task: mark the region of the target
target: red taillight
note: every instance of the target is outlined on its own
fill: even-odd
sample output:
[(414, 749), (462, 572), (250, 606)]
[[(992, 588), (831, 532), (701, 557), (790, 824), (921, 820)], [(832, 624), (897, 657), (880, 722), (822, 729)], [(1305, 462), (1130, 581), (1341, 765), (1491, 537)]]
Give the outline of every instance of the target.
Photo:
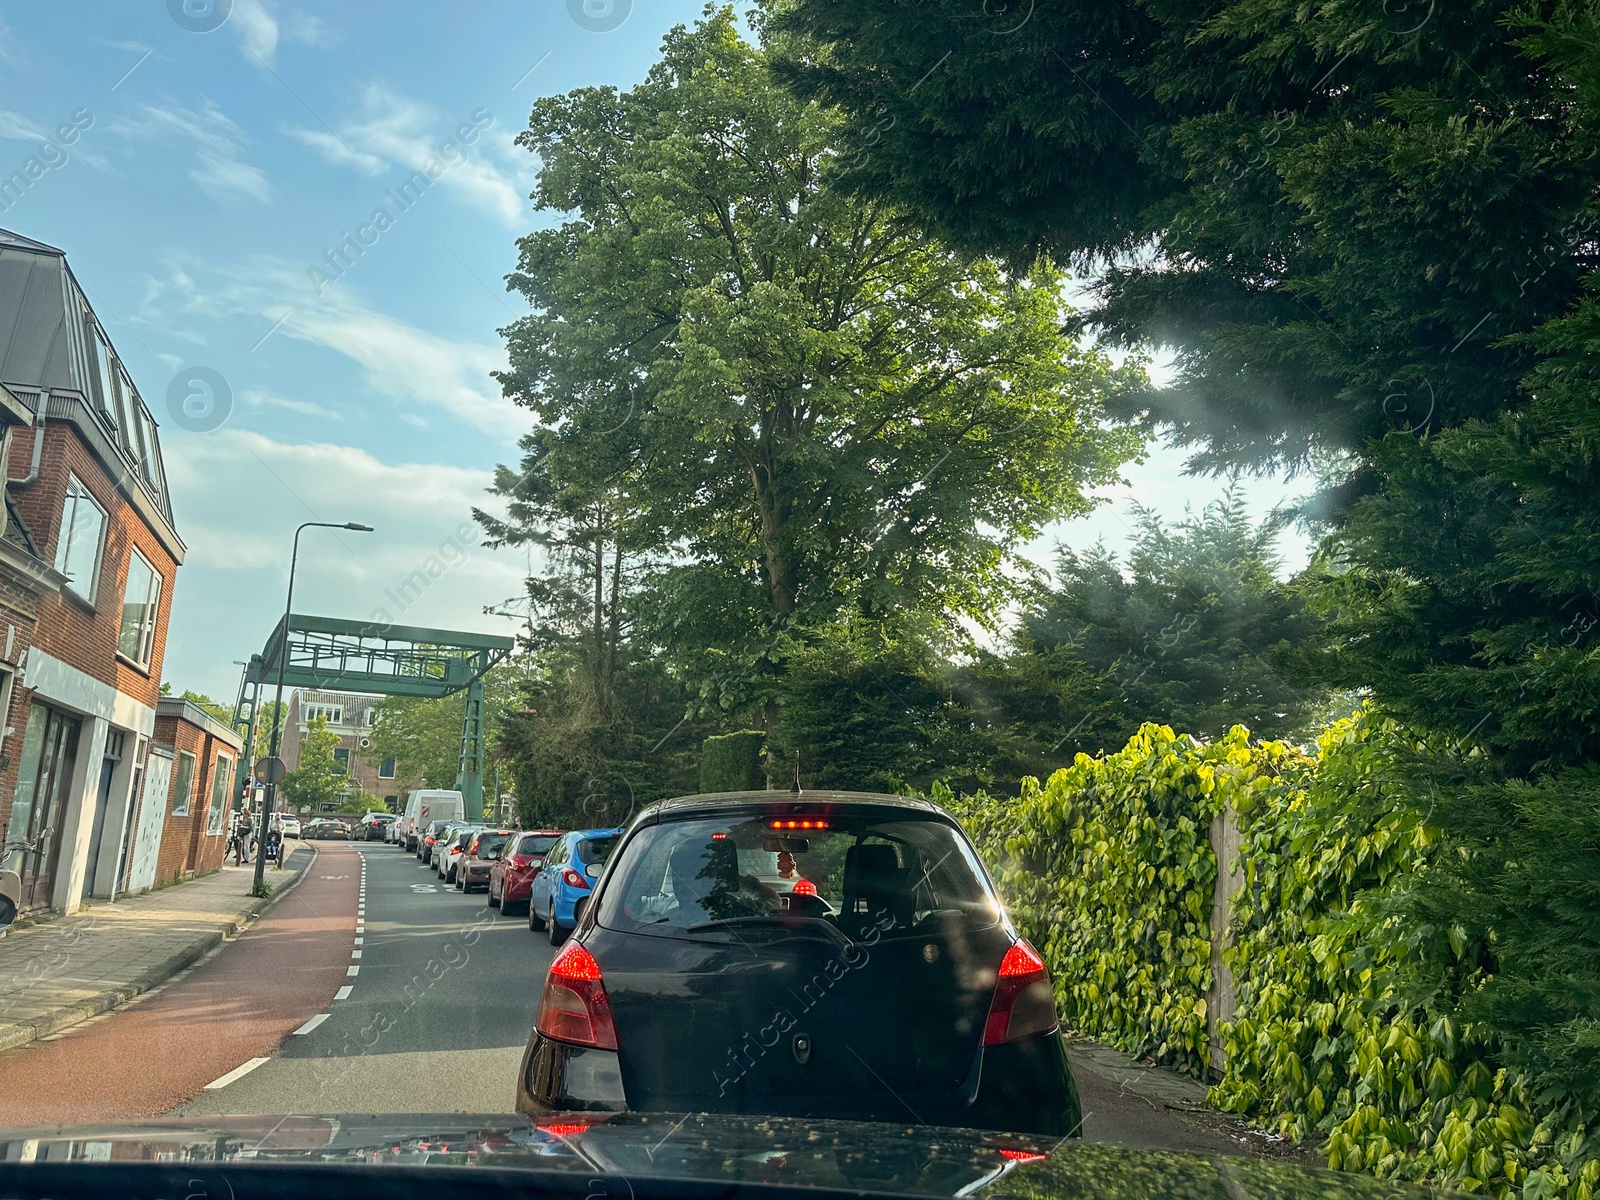
[(521, 869), (525, 868), (531, 864), (532, 860), (530, 857), (521, 855), (513, 854), (510, 858), (510, 864), (515, 867)]
[(818, 890), (815, 884), (808, 880), (804, 879), (800, 879), (792, 888), (792, 894), (814, 896), (818, 895)]
[(536, 1027), (541, 1034), (554, 1040), (600, 1049), (617, 1050), (617, 1042), (610, 1006), (598, 965), (591, 953), (580, 943), (570, 942), (551, 964), (542, 996)]
[(1026, 1163), (1046, 1160), (1048, 1156), (1042, 1153), (1013, 1149), (998, 1149), (999, 1154), (1008, 1159), (1015, 1162)]
[(425, 840), (426, 844), (432, 845), (436, 843), (436, 838), (432, 836), (428, 836)]
[(994, 1045), (1016, 1041), (1052, 1030), (1058, 1025), (1052, 988), (1044, 961), (1026, 940), (1019, 940), (1008, 949), (998, 970), (996, 985), (984, 1032), (984, 1045)]
[(538, 1124), (537, 1129), (541, 1132), (551, 1136), (562, 1137), (581, 1135), (588, 1132), (590, 1126), (586, 1124), (571, 1123)]
[(588, 890), (589, 885), (585, 877), (571, 868), (565, 868), (562, 873), (562, 879), (569, 886)]

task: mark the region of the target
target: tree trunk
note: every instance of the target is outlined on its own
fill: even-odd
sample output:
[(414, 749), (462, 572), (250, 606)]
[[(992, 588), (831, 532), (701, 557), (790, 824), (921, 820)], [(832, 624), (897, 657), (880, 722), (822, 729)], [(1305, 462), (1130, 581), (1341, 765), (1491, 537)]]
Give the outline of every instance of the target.
[(781, 622), (791, 614), (796, 604), (797, 592), (796, 573), (788, 548), (784, 545), (787, 521), (793, 506), (770, 485), (770, 474), (767, 486), (758, 488), (763, 558), (775, 618)]

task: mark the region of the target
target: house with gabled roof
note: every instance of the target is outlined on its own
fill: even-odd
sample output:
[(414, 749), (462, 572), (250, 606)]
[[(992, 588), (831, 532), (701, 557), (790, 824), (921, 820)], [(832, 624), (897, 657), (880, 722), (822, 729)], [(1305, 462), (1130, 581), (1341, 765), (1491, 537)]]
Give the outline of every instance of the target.
[(0, 465), (6, 469), (4, 527), (0, 532), (0, 829), (8, 842), (27, 842), (0, 859), (23, 876), (23, 911), (72, 911), (90, 896), (112, 896), (153, 882), (170, 789), (171, 758), (147, 753), (153, 738), (174, 576), (186, 550), (174, 524), (156, 422), (62, 250), (0, 229)]

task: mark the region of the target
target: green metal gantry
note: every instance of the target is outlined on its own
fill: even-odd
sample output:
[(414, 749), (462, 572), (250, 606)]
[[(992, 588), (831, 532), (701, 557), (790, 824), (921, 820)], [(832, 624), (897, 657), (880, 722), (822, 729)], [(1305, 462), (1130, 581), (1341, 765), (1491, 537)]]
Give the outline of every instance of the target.
[(483, 819), (483, 675), (507, 657), (515, 645), (511, 637), (457, 631), (368, 623), (293, 613), (278, 622), (261, 653), (250, 657), (240, 688), (232, 724), (245, 738), (245, 769), (238, 772), (234, 800), (235, 810), (241, 806), (253, 756), (261, 686), (277, 681), (280, 657), (286, 654), (283, 677), (284, 686), (372, 694), (440, 698), (465, 691), (466, 697), (456, 789), (463, 793), (465, 815)]

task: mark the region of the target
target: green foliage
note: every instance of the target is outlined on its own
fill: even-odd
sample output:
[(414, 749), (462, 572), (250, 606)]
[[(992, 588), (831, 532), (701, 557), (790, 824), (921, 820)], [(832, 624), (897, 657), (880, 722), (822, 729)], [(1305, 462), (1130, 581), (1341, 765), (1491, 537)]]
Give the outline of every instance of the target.
[[(673, 554), (651, 578), (647, 623), (710, 710), (759, 703), (781, 666), (771, 658), (774, 631), (822, 624), (843, 612), (926, 612), (952, 627), (960, 614), (991, 621), (1009, 584), (1005, 568), (1014, 549), (1052, 519), (1087, 510), (1086, 489), (1110, 480), (1138, 441), (1102, 424), (1104, 401), (1143, 380), (1137, 363), (1119, 368), (1065, 329), (1064, 277), (1045, 260), (1014, 270), (952, 250), (908, 226), (893, 207), (854, 199), (828, 184), (838, 124), (818, 106), (797, 101), (772, 82), (763, 51), (742, 40), (729, 6), (667, 34), (661, 60), (632, 91), (593, 87), (538, 101), (520, 143), (540, 157), (535, 205), (566, 220), (523, 237), (518, 270), (509, 279), (535, 310), (507, 329), (510, 370), (500, 375), (505, 392), (556, 433), (539, 438), (540, 476), (577, 497), (627, 497), (626, 527)], [(528, 497), (528, 503), (562, 509), (559, 498)]]
[[(1299, 730), (1326, 690), (1281, 666), (1277, 656), (1316, 637), (1319, 622), (1308, 610), (1300, 587), (1276, 579), (1275, 522), (1252, 523), (1237, 485), (1217, 502), (1171, 526), (1142, 509), (1125, 567), (1099, 547), (1084, 554), (1062, 549), (1055, 580), (1034, 586), (1005, 665), (1058, 703), (1038, 702), (1016, 714), (1017, 733), (1038, 739), (1033, 756), (1048, 763), (1049, 743), (1056, 743), (1054, 766), (1079, 749), (1091, 751), (1122, 745), (1143, 723), (1167, 724), (1211, 739), (1239, 723), (1269, 740)], [(1000, 712), (1033, 698), (1013, 691)]]
[[(1520, 407), (1516, 384), (1534, 357), (1512, 334), (1530, 331), (1569, 307), (1594, 259), (1595, 195), (1600, 194), (1593, 49), (1599, 19), (1592, 4), (1481, 0), (1451, 5), (1229, 0), (1204, 5), (1135, 1), (1111, 7), (1078, 1), (974, 10), (968, 0), (770, 0), (786, 36), (776, 53), (797, 93), (836, 104), (844, 119), (843, 179), (863, 194), (907, 207), (923, 226), (983, 252), (1113, 260), (1098, 289), (1094, 323), (1112, 341), (1178, 348), (1176, 384), (1147, 398), (1146, 416), (1205, 449), (1206, 465), (1327, 461), (1398, 428), (1431, 431)], [(1363, 474), (1348, 481), (1357, 495), (1376, 480)]]
[(289, 805), (321, 812), (321, 806), (334, 804), (344, 799), (350, 785), (345, 769), (335, 758), (333, 751), (339, 746), (340, 736), (328, 731), (326, 718), (318, 714), (310, 723), (307, 735), (302, 739), (298, 766), (283, 779), (278, 789)]
[(699, 790), (705, 793), (757, 790), (765, 787), (766, 781), (760, 757), (766, 734), (757, 730), (744, 730), (706, 738), (702, 743), (699, 765)]
[(1235, 1018), (1218, 1026), (1227, 1064), (1212, 1101), (1297, 1139), (1318, 1135), (1332, 1167), (1500, 1195), (1591, 1200), (1600, 1184), (1600, 1140), (1591, 1135), (1593, 1109), (1508, 1064), (1505, 1040), (1491, 1024), (1461, 1021), (1457, 1005), (1494, 983), (1467, 928), (1459, 922), (1416, 923), (1409, 894), (1447, 858), (1440, 830), (1411, 802), (1406, 764), (1428, 748), (1367, 708), (1327, 729), (1310, 756), (1275, 742), (1251, 743), (1241, 727), (1209, 747), (1148, 725), (1120, 753), (1077, 761), (1041, 786), (1028, 779), (1017, 802), (934, 793), (961, 818), (990, 862), (1019, 926), (1047, 956), (1065, 1020), (1091, 1037), (1198, 1072), (1207, 1065), (1206, 1004), (1213, 940), (1208, 920), (1218, 869), (1205, 827), (1226, 806), (1238, 816), (1240, 882), (1221, 954), (1238, 988)]
[(988, 862), (1000, 867), (999, 882), (1013, 918), (1048, 960), (1064, 1019), (1083, 1033), (1138, 1055), (1148, 1055), (1201, 1075), (1209, 1055), (1205, 996), (1213, 982), (1209, 923), (1217, 866), (1208, 838), (1211, 820), (1226, 805), (1249, 806), (1295, 752), (1279, 744), (1252, 747), (1242, 727), (1207, 745), (1176, 734), (1168, 727), (1145, 725), (1121, 751), (1095, 759), (1082, 754), (1042, 785), (1025, 778), (1020, 799), (1002, 802), (983, 795), (959, 799), (935, 789), (935, 797), (960, 815)]
[[(195, 704), (226, 727), (232, 729), (233, 713), (232, 708), (215, 702), (207, 695), (186, 689), (182, 694), (182, 698)], [(170, 694), (170, 688), (162, 694)]]
[[(460, 762), (465, 695), (458, 694), (439, 698), (392, 696), (384, 698), (372, 707), (372, 756), (396, 758), (397, 777), (424, 779), (428, 788), (454, 788)], [(520, 663), (513, 661), (494, 667), (484, 677), (484, 745), (495, 746), (506, 709), (516, 702), (518, 685), (526, 670)]]

